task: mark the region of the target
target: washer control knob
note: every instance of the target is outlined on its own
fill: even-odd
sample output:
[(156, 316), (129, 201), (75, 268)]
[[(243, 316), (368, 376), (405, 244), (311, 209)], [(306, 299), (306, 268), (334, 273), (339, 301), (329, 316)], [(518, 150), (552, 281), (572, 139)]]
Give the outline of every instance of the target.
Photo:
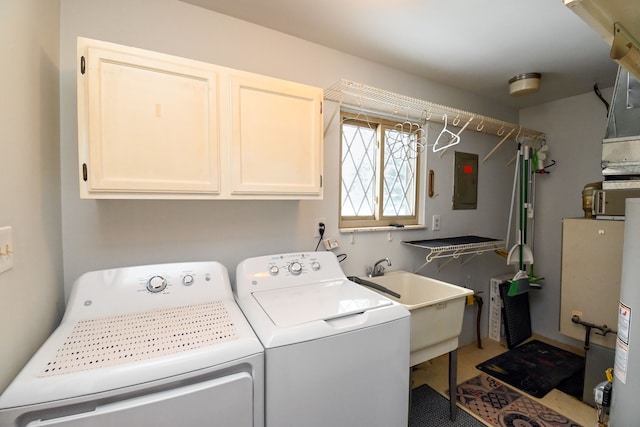
[(156, 275), (156, 276), (151, 277), (147, 282), (147, 286), (146, 287), (149, 292), (156, 293), (163, 291), (166, 288), (167, 284), (166, 280), (161, 276)]
[(183, 277), (182, 281), (183, 285), (187, 286), (191, 286), (194, 282), (195, 281), (193, 275), (189, 274), (187, 274)]
[(313, 263), (312, 261), (311, 267), (313, 271), (318, 271), (320, 268), (321, 267), (319, 262), (315, 261)]
[(279, 272), (279, 268), (278, 267), (274, 265), (269, 268), (269, 272), (272, 276), (276, 276)]
[(296, 261), (290, 263), (288, 267), (289, 272), (294, 275), (300, 275), (302, 272), (302, 266), (300, 262)]

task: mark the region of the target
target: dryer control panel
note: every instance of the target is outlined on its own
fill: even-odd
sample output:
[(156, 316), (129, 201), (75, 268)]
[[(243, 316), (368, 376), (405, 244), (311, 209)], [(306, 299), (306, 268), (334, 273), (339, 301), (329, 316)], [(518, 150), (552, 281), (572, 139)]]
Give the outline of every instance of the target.
[(85, 273), (74, 283), (65, 314), (66, 317), (91, 318), (100, 315), (109, 315), (143, 311), (167, 307), (187, 305), (212, 300), (233, 299), (230, 282), (226, 268), (218, 262), (184, 262), (126, 267)]

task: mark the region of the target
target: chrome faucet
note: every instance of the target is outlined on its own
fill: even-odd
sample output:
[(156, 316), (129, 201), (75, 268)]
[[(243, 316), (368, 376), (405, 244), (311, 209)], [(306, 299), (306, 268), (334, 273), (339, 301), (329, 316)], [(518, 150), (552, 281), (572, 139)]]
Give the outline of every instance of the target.
[(381, 263), (386, 262), (388, 266), (392, 266), (391, 261), (387, 258), (383, 258), (374, 263), (373, 267), (369, 267), (367, 270), (368, 277), (372, 277), (383, 276), (384, 274), (385, 267), (380, 265)]

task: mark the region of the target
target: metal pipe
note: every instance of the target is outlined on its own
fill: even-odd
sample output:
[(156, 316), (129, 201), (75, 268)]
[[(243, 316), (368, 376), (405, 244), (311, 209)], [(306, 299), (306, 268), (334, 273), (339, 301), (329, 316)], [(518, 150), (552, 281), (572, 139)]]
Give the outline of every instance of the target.
[(585, 332), (584, 349), (586, 351), (588, 351), (590, 347), (590, 334), (592, 329), (596, 329), (600, 331), (597, 335), (605, 336), (609, 333), (618, 333), (614, 330), (613, 330), (606, 325), (599, 325), (581, 320), (578, 315), (573, 315), (571, 319), (572, 322), (584, 326), (586, 330)]

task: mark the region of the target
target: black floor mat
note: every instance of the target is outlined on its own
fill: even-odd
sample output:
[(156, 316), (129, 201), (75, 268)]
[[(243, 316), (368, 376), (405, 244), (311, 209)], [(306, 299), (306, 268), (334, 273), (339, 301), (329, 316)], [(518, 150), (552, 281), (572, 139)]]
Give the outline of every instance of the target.
[(585, 369), (583, 365), (583, 368), (568, 378), (559, 383), (555, 388), (565, 393), (575, 397), (580, 400), (583, 400), (584, 383), (585, 375)]
[(473, 427), (484, 427), (483, 423), (467, 413), (463, 409), (457, 408), (456, 421), (452, 422), (450, 419), (450, 401), (444, 397), (427, 385), (423, 385), (412, 390), (411, 406), (408, 427), (439, 427), (446, 426)]
[[(558, 387), (562, 382), (584, 371), (584, 358), (580, 356), (537, 340), (532, 340), (504, 353), (475, 366), (480, 370), (534, 397), (541, 398), (554, 388)], [(573, 382), (568, 382), (570, 388), (576, 389), (579, 378)], [(575, 390), (571, 395), (582, 396), (582, 390)]]

